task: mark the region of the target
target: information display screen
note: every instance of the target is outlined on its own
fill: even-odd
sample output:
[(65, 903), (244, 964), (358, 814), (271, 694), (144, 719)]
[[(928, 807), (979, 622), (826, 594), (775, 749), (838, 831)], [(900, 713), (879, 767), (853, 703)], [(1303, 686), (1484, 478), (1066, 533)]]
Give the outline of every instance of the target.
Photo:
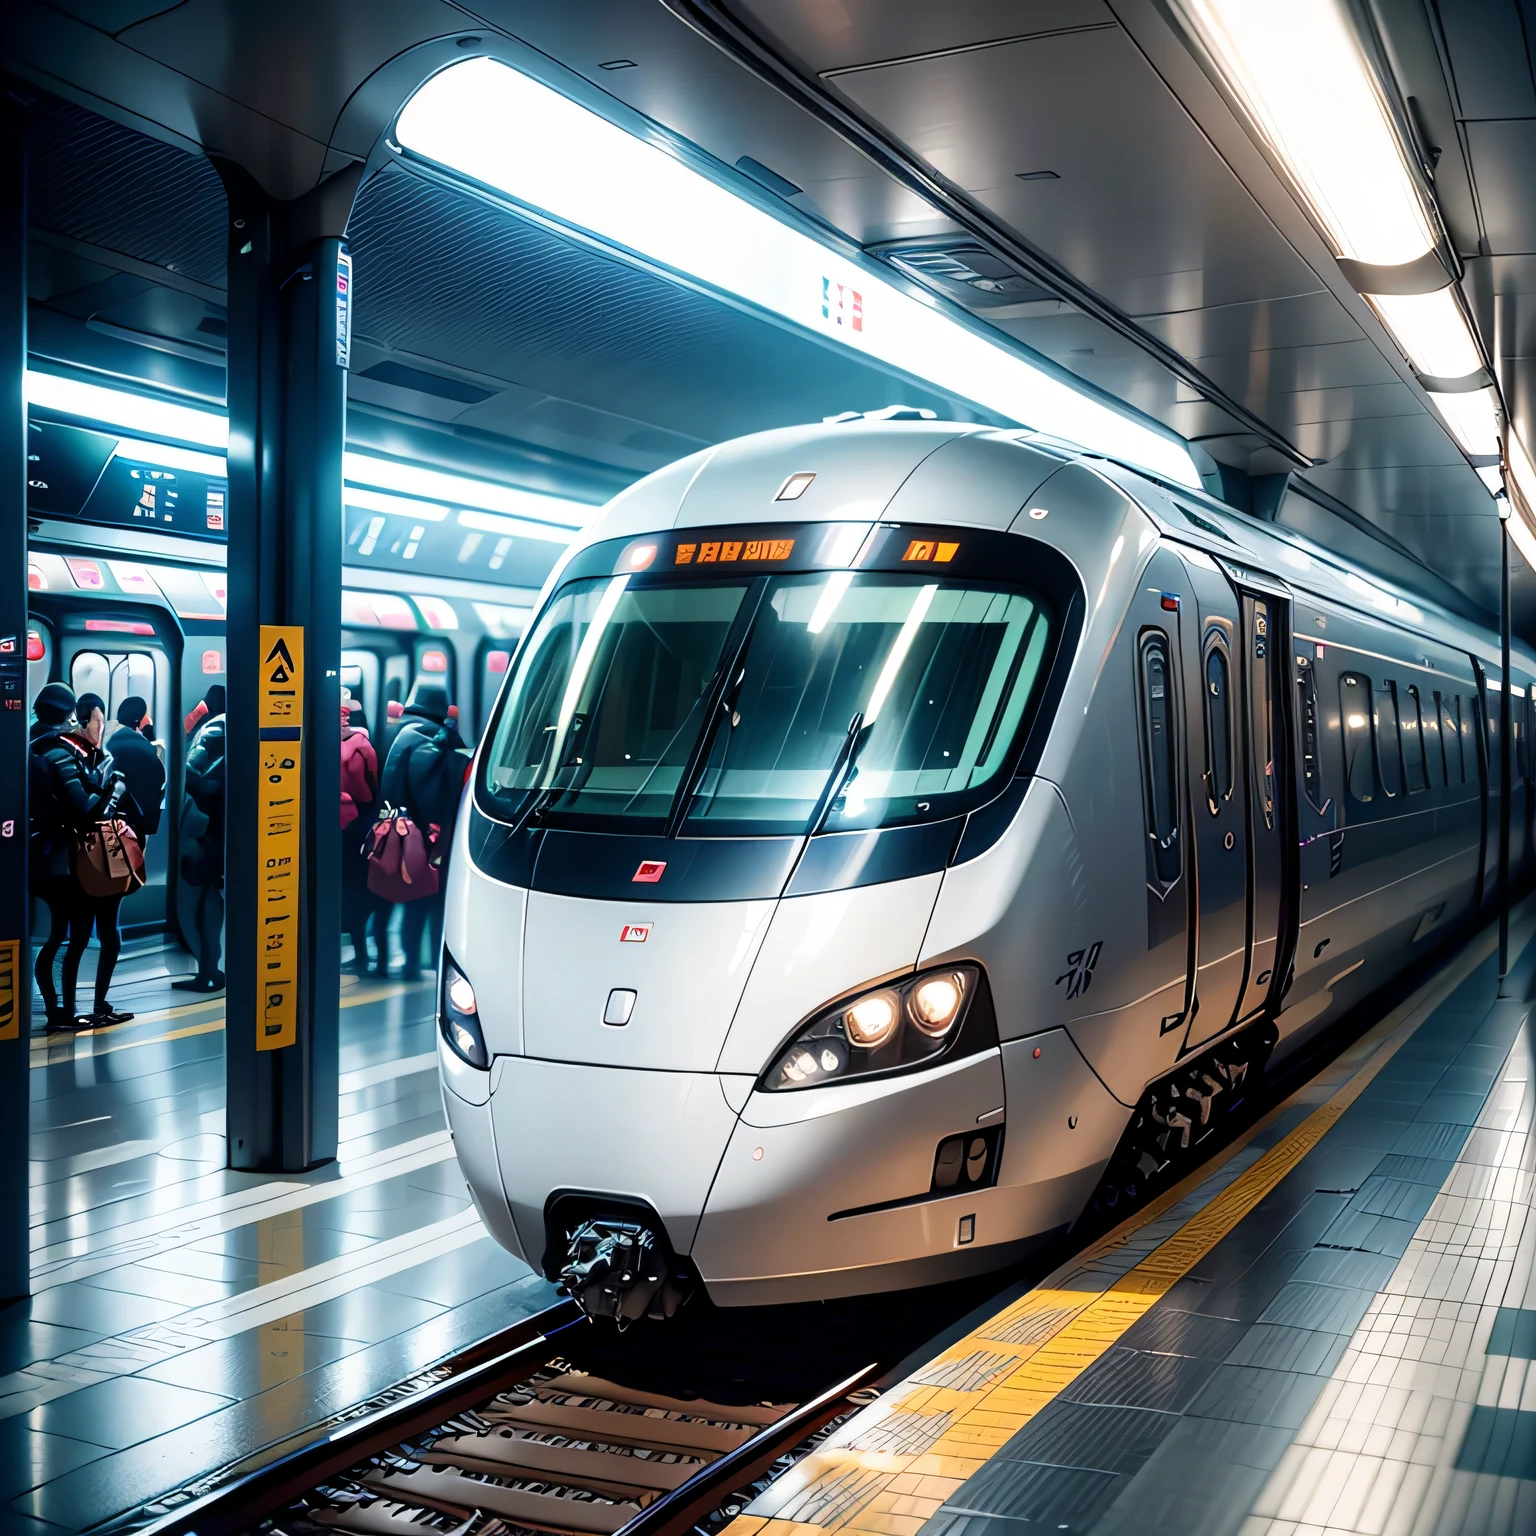
[(96, 430), (36, 420), (28, 423), (28, 511), (34, 515), (112, 526), (130, 526), (225, 542), (226, 536), (227, 480), (172, 467), (143, 456), (145, 446)]

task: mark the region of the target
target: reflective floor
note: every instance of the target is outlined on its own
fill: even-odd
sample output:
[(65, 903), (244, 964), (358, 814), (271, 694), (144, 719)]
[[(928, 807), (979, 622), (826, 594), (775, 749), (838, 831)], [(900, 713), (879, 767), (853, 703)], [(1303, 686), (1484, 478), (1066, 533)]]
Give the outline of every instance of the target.
[(337, 1164), (309, 1175), (272, 1178), (225, 1170), (223, 997), (186, 999), (169, 981), (192, 970), (184, 954), (153, 943), (127, 947), (111, 995), (135, 1020), (77, 1036), (33, 1037), (31, 1172), (33, 1298), (0, 1312), (0, 1531), (79, 1531), (152, 1499), (357, 1403), (552, 1300), (551, 1289), (487, 1237), (470, 1207), (443, 1121), (433, 1055), (432, 985), (342, 978), (340, 1146)]
[(1203, 1169), (1039, 1283), (1019, 1290), (768, 1489), (728, 1528), (729, 1536), (802, 1536), (811, 1528), (867, 1536), (1025, 1536), (1041, 1530), (1112, 1536), (1494, 1536), (1536, 1532), (1536, 1051), (1528, 961), (1502, 990), (1485, 940)]

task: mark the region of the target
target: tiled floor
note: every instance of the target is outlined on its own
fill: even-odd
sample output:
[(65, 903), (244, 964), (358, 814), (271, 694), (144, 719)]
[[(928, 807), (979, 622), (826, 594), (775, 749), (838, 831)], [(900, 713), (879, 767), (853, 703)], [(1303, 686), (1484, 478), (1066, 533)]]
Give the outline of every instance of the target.
[(337, 1164), (308, 1175), (273, 1178), (232, 1173), (224, 1167), (222, 998), (186, 1000), (168, 981), (190, 968), (176, 952), (139, 944), (125, 958), (112, 997), (138, 1014), (130, 1024), (73, 1038), (34, 1036), (32, 1063), (32, 1248), (34, 1297), (0, 1312), (0, 1532), (82, 1531), (356, 1404), (552, 1300), (549, 1287), (486, 1237), (470, 1207), (442, 1118), (433, 1051), (431, 986), (343, 979), (341, 1145)]
[(1112, 1536), (1454, 1536), (1536, 1532), (1536, 1073), (1532, 1004), (1500, 998), (1493, 964), (1472, 952), (1428, 994), (1400, 1008), (1213, 1167), (1002, 1309), (858, 1417), (751, 1506), (730, 1536), (790, 1536), (792, 1526), (882, 1536), (1026, 1536), (1040, 1529)]

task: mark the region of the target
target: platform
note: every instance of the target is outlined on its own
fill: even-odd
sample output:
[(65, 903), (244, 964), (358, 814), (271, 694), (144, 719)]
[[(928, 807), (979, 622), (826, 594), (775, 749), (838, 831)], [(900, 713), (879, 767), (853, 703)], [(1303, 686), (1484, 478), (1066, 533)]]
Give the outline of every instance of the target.
[(1037, 1285), (996, 1305), (766, 1492), (730, 1528), (730, 1536), (786, 1536), (813, 1531), (862, 1536), (1021, 1536), (1041, 1530), (1112, 1536), (1170, 1531), (1183, 1536), (1475, 1536), (1536, 1531), (1536, 1225), (1530, 1208), (1536, 1155), (1531, 1004), (1501, 996), (1486, 936), (1220, 1156)]
[(343, 979), (339, 1156), (336, 1164), (305, 1176), (260, 1177), (224, 1168), (223, 997), (186, 1001), (168, 982), (189, 968), (174, 951), (141, 943), (125, 952), (113, 998), (138, 1015), (130, 1024), (62, 1037), (33, 1036), (31, 1169), (33, 1297), (0, 1315), (0, 1531), (83, 1531), (358, 1404), (551, 1300), (551, 1288), (485, 1236), (462, 1185), (442, 1115), (433, 1048), (432, 984)]

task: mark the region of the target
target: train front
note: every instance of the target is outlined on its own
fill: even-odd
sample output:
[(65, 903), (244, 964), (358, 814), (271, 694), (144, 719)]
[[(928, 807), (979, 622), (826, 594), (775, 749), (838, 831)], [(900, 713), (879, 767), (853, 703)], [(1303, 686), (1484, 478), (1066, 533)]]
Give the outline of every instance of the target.
[[(455, 1148), (481, 1214), (495, 1236), (601, 1316), (667, 1315), (700, 1282), (718, 1304), (751, 1304), (870, 1292), (995, 1265), (1051, 1216), (999, 1188), (1007, 1115), (996, 1005), (984, 961), (962, 943), (930, 955), (924, 942), (947, 871), (989, 852), (1016, 819), (1081, 618), (1080, 583), (1060, 553), (1006, 530), (899, 518), (898, 489), (921, 512), (919, 467), (964, 444), (964, 428), (766, 434), (662, 472), (620, 500), (556, 578), (522, 643), (484, 739), (452, 858), (441, 983), (439, 1058)], [(1009, 516), (1059, 461), (1016, 450)]]

